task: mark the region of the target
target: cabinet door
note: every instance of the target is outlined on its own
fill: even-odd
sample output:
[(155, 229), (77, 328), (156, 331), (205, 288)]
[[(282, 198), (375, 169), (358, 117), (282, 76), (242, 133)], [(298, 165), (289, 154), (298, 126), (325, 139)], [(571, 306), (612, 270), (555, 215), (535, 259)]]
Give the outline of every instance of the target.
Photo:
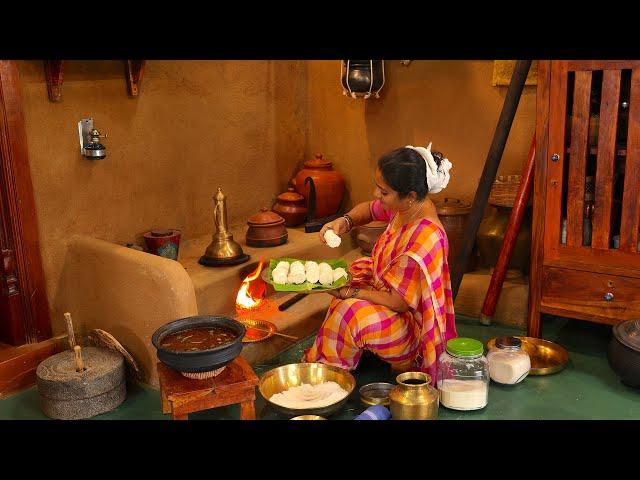
[(545, 264), (597, 271), (604, 271), (640, 277), (640, 256), (638, 252), (638, 231), (640, 222), (640, 61), (552, 61), (549, 94), (549, 125), (547, 169), (544, 250)]

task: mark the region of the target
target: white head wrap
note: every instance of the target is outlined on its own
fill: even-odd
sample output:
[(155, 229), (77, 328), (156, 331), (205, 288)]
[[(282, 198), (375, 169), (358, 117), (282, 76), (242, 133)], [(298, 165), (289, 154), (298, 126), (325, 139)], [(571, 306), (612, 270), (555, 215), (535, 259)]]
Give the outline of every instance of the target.
[(448, 184), (450, 177), (449, 171), (452, 167), (451, 163), (447, 158), (443, 158), (439, 167), (436, 163), (431, 152), (431, 147), (432, 143), (430, 142), (427, 147), (415, 147), (407, 144), (406, 148), (410, 148), (416, 151), (421, 155), (425, 162), (426, 168), (426, 176), (429, 193), (437, 193), (444, 189)]

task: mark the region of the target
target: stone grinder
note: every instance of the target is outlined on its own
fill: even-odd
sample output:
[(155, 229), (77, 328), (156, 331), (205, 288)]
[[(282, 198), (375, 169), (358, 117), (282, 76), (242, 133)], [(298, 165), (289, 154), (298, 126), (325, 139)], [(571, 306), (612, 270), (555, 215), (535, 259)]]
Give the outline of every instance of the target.
[(126, 396), (125, 364), (123, 355), (108, 348), (90, 347), (83, 347), (76, 345), (70, 313), (65, 313), (70, 346), (73, 350), (67, 350), (56, 354), (46, 359), (39, 364), (36, 371), (38, 391), (42, 410), (47, 416), (57, 419), (84, 419), (113, 410), (123, 402)]
[(219, 186), (218, 190), (214, 198), (214, 221), (216, 229), (212, 237), (212, 241), (207, 248), (204, 255), (200, 257), (199, 262), (201, 265), (214, 267), (219, 266), (228, 266), (240, 264), (249, 260), (250, 256), (244, 253), (241, 246), (233, 239), (233, 235), (227, 230), (227, 220), (226, 197)]

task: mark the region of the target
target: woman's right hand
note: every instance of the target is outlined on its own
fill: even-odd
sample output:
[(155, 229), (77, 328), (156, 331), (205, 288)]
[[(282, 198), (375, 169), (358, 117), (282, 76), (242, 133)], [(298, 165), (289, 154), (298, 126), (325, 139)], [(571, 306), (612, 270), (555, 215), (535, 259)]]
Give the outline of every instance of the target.
[(336, 235), (340, 236), (348, 232), (348, 223), (347, 219), (343, 217), (338, 218), (325, 224), (319, 232), (321, 242), (326, 245), (326, 241), (324, 237), (325, 233), (328, 229), (332, 229)]

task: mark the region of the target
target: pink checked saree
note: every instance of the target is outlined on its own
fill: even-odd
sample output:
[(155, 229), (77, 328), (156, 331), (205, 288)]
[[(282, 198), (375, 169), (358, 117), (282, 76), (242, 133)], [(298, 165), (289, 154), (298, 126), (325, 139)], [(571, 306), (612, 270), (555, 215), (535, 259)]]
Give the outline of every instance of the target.
[[(352, 285), (388, 291), (392, 288), (399, 293), (410, 307), (407, 312), (399, 313), (383, 306), (359, 299), (333, 300), (312, 347), (305, 352), (302, 360), (310, 362), (321, 362), (348, 369), (355, 369), (363, 351), (370, 350), (387, 362), (423, 371), (430, 375), (433, 383), (436, 379), (437, 359), (443, 350), (447, 340), (457, 336), (447, 259), (448, 243), (445, 233), (441, 228), (423, 217), (394, 231), (388, 227), (378, 240), (373, 249), (371, 258), (364, 257), (353, 262), (349, 269), (353, 277)], [(372, 218), (379, 220), (391, 220), (390, 215), (381, 208), (380, 202), (376, 200), (371, 205)]]

